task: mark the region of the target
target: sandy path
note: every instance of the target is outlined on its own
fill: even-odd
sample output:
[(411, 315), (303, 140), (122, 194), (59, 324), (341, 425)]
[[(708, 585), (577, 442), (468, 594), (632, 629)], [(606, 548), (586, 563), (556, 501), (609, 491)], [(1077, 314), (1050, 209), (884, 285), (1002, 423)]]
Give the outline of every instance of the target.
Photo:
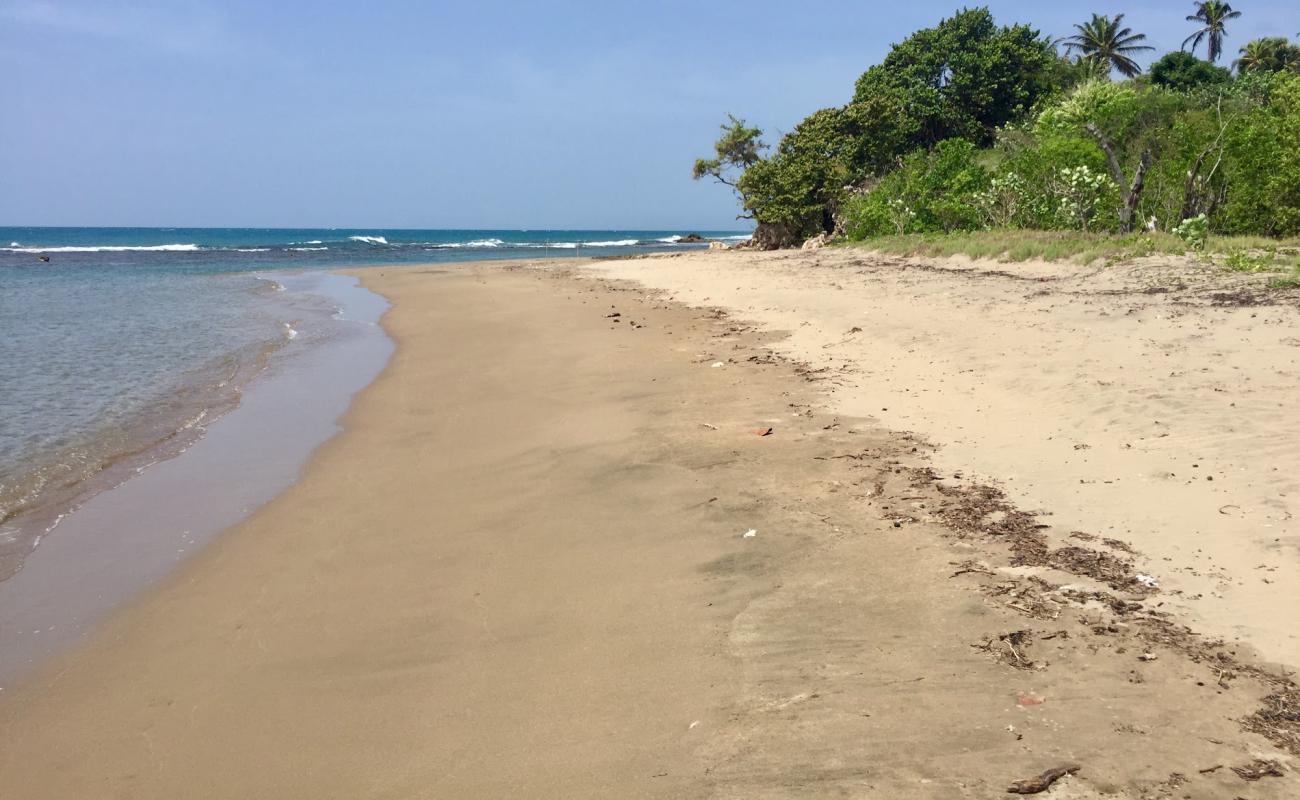
[[(1051, 790), (1055, 798), (1284, 798), (1296, 793), (1292, 754), (1240, 726), (1281, 684), (1225, 651), (1186, 642), (1149, 599), (1059, 571), (1032, 580), (1008, 561), (1002, 512), (930, 478), (921, 442), (824, 411), (827, 386), (770, 357), (766, 336), (722, 315), (659, 302), (637, 290), (545, 272), (479, 268), (366, 271), (365, 282), (395, 301), (385, 323), (400, 345), (384, 374), (356, 400), (341, 435), (317, 453), (302, 481), (110, 622), (93, 643), (60, 659), (0, 700), (0, 796), (34, 798), (587, 798), (990, 797), (1048, 768), (1082, 765)], [(1284, 775), (1249, 782), (1233, 771), (1263, 757)]]
[(1059, 540), (1073, 530), (1129, 542), (1144, 555), (1139, 566), (1160, 581), (1170, 603), (1188, 611), (1200, 630), (1255, 646), (1269, 659), (1300, 667), (1300, 535), (1295, 518), (1300, 488), (1300, 311), (1295, 303), (1267, 306), (1222, 305), (1235, 279), (1187, 264), (1156, 263), (1101, 269), (1037, 264), (981, 267), (962, 261), (926, 262), (840, 250), (811, 253), (716, 254), (600, 262), (598, 273), (640, 281), (684, 302), (723, 307), (770, 330), (790, 332), (776, 350), (834, 373), (833, 408), (841, 413), (873, 417), (891, 429), (915, 431), (937, 446), (938, 469), (1002, 486), (1021, 508), (1045, 513)]

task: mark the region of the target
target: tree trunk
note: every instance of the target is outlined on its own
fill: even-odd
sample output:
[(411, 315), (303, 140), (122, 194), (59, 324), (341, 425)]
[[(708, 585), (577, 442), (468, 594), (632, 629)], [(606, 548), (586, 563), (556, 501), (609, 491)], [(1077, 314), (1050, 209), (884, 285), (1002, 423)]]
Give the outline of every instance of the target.
[(1144, 187), (1145, 177), (1152, 160), (1151, 153), (1149, 150), (1142, 153), (1130, 187), (1124, 194), (1123, 199), (1124, 203), (1120, 216), (1120, 233), (1131, 233), (1133, 229), (1133, 218), (1140, 201)]
[(1093, 123), (1088, 123), (1085, 128), (1089, 134), (1093, 136), (1105, 154), (1111, 175), (1120, 191), (1122, 202), (1119, 212), (1120, 233), (1131, 233), (1133, 228), (1133, 217), (1139, 204), (1144, 186), (1146, 174), (1152, 162), (1152, 154), (1150, 150), (1143, 151), (1131, 183), (1126, 180), (1123, 168), (1113, 144), (1105, 134)]

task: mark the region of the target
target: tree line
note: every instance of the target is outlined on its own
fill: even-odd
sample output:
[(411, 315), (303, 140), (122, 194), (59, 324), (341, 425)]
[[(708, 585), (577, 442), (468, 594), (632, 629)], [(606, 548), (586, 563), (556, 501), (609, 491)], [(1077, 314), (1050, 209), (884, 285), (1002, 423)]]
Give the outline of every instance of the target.
[(1300, 235), (1300, 48), (1283, 37), (1260, 38), (1241, 47), (1231, 67), (1221, 66), (1228, 23), (1242, 15), (1226, 2), (1194, 2), (1193, 29), (1180, 50), (1163, 55), (1143, 71), (1133, 56), (1153, 49), (1118, 16), (1094, 15), (1057, 40), (1023, 24), (999, 26), (987, 8), (965, 9), (893, 46), (882, 62), (862, 74), (847, 105), (816, 111), (769, 148), (760, 129), (729, 115), (712, 157), (695, 161), (693, 177), (714, 179), (734, 189), (748, 218), (756, 220), (755, 243), (767, 247), (789, 246), (822, 232), (865, 238), (878, 235), (1011, 228), (1130, 232), (1143, 228), (1175, 231), (1193, 224), (1221, 233)]

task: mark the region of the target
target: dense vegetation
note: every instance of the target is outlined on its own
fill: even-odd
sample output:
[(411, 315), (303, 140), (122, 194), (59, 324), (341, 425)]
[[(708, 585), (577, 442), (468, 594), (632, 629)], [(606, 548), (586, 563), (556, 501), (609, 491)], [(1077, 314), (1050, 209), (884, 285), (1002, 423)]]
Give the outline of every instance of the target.
[(1300, 235), (1300, 48), (1277, 36), (1243, 45), (1231, 70), (1213, 63), (1223, 57), (1226, 23), (1240, 15), (1228, 3), (1195, 2), (1194, 29), (1183, 45), (1192, 51), (1204, 47), (1208, 61), (1184, 50), (1163, 55), (1143, 73), (1133, 56), (1149, 49), (1143, 35), (1123, 26), (1123, 16), (1095, 16), (1056, 42), (1025, 25), (998, 26), (987, 8), (966, 9), (894, 46), (882, 62), (860, 76), (849, 104), (812, 113), (769, 150), (759, 129), (731, 116), (711, 158), (695, 162), (694, 177), (712, 177), (734, 188), (748, 217), (757, 220), (756, 244), (787, 247), (819, 233), (842, 233), (854, 239), (892, 235), (1007, 229), (1127, 233), (1145, 230), (1173, 231), (1194, 244), (1208, 232), (1276, 236)]

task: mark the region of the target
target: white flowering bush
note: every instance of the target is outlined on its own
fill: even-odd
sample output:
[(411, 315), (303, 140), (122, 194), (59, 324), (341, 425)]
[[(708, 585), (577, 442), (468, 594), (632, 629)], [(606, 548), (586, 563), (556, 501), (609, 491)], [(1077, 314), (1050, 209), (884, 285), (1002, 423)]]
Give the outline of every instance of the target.
[(1104, 202), (1117, 188), (1108, 176), (1085, 165), (1070, 167), (1063, 167), (1058, 170), (1051, 186), (1051, 193), (1056, 202), (1058, 221), (1062, 226), (1087, 231), (1092, 227)]
[(991, 178), (988, 188), (975, 194), (975, 202), (985, 222), (985, 227), (992, 229), (1007, 228), (1020, 224), (1024, 210), (1032, 201), (1026, 182), (1017, 173), (1009, 173)]
[(896, 229), (897, 234), (901, 236), (907, 232), (910, 224), (915, 219), (917, 215), (908, 202), (901, 198), (890, 198), (887, 203), (887, 212), (891, 222)]

